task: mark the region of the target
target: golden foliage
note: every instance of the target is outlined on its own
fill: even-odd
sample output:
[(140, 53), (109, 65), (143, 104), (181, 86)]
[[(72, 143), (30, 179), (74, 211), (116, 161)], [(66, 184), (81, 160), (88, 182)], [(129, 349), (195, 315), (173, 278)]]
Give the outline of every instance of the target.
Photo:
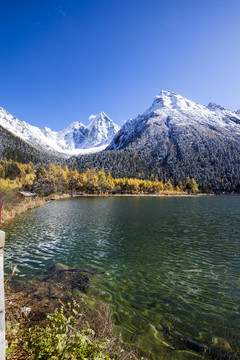
[(82, 192), (92, 194), (161, 194), (192, 193), (198, 193), (197, 182), (193, 179), (188, 178), (183, 182), (179, 182), (175, 188), (170, 180), (165, 183), (154, 178), (153, 173), (149, 180), (144, 180), (139, 178), (113, 178), (111, 174), (105, 172), (103, 168), (97, 172), (94, 168), (88, 169), (84, 172), (80, 173), (76, 170), (71, 170), (66, 166), (62, 167), (59, 165), (49, 164), (47, 168), (39, 167), (35, 170), (32, 163), (26, 164), (22, 164), (15, 161), (2, 160), (0, 163), (0, 189), (7, 191), (15, 189), (32, 190), (41, 196), (45, 196), (56, 193), (73, 192)]

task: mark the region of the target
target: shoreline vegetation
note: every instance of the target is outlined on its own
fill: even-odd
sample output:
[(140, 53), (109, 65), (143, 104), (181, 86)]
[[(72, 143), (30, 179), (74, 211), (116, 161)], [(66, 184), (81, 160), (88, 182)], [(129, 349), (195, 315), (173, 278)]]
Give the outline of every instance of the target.
[[(175, 184), (169, 180), (164, 182), (153, 177), (153, 174), (149, 179), (145, 180), (140, 178), (113, 178), (109, 172), (106, 174), (103, 168), (98, 172), (94, 169), (88, 169), (81, 173), (76, 170), (71, 170), (66, 166), (62, 167), (51, 164), (44, 168), (41, 166), (35, 167), (32, 163), (24, 164), (10, 160), (2, 160), (0, 163), (0, 198), (2, 206), (2, 223), (9, 221), (28, 210), (43, 205), (50, 199), (60, 199), (72, 196), (145, 196), (149, 195), (154, 196), (175, 196), (195, 194), (199, 193), (198, 187), (195, 180), (188, 178)], [(23, 198), (20, 194), (21, 191), (27, 191), (32, 193), (36, 197), (27, 198)]]
[[(26, 201), (23, 199), (18, 199), (16, 200), (12, 203), (10, 202), (3, 206), (2, 211), (2, 215), (1, 224), (4, 224), (10, 221), (23, 214), (29, 210), (45, 205), (49, 200), (49, 196), (45, 198), (35, 198), (28, 201)], [(68, 194), (55, 194), (51, 197), (52, 200), (56, 200), (68, 198), (71, 196)]]
[(27, 282), (19, 281), (13, 281), (13, 272), (5, 281), (6, 335), (8, 345), (6, 360), (68, 359), (117, 360), (131, 360), (147, 359), (141, 355), (137, 345), (126, 345), (119, 334), (115, 334), (114, 329), (113, 313), (107, 305), (91, 297), (87, 293), (90, 280), (90, 276), (101, 275), (101, 273), (82, 269), (71, 269), (62, 264), (55, 264), (38, 280), (34, 279)]

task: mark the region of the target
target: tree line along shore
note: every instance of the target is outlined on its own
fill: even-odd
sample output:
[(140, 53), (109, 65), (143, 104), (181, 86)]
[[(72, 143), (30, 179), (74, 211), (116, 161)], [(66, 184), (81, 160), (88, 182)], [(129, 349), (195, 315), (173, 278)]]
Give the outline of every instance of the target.
[[(36, 166), (32, 163), (24, 164), (17, 161), (9, 160), (2, 160), (0, 163), (0, 198), (2, 206), (2, 221), (8, 220), (30, 208), (43, 205), (47, 197), (57, 193), (59, 197), (76, 194), (105, 195), (144, 194), (148, 195), (152, 194), (167, 195), (178, 195), (195, 194), (199, 192), (196, 180), (187, 178), (174, 185), (171, 180), (164, 182), (153, 177), (153, 175), (147, 180), (139, 178), (113, 178), (110, 172), (105, 172), (104, 168), (98, 171), (93, 168), (82, 172), (76, 170), (70, 169), (66, 166), (55, 165), (50, 163), (45, 166)], [(28, 203), (18, 196), (19, 191), (29, 191), (33, 193), (38, 197)]]

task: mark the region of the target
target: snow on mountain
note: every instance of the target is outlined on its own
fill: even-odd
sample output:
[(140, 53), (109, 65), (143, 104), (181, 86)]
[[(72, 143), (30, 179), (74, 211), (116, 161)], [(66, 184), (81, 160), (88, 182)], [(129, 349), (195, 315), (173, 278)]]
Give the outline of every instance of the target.
[(159, 95), (156, 96), (151, 107), (136, 118), (128, 120), (123, 126), (107, 149), (124, 149), (127, 145), (137, 140), (140, 135), (144, 133), (146, 129), (151, 127), (151, 136), (162, 131), (164, 133), (167, 129), (168, 135), (172, 128), (186, 128), (193, 127), (206, 131), (214, 128), (218, 128), (220, 132), (224, 132), (225, 136), (229, 136), (234, 133), (240, 135), (240, 111), (235, 112), (224, 108), (222, 106), (211, 103), (206, 106), (198, 104), (170, 91), (161, 91)]
[[(182, 125), (189, 125), (193, 124), (204, 125), (210, 125), (210, 124), (232, 130), (232, 127), (235, 127), (235, 124), (228, 121), (227, 117), (231, 118), (234, 117), (239, 118), (239, 116), (236, 112), (228, 110), (219, 105), (213, 104), (215, 103), (210, 103), (206, 106), (196, 103), (170, 91), (161, 91), (159, 95), (156, 96), (151, 107), (142, 115), (146, 117), (154, 113), (154, 117), (161, 119), (166, 116), (170, 116), (172, 120), (175, 124)], [(239, 131), (239, 127), (234, 130)]]
[(103, 150), (111, 141), (120, 128), (117, 124), (115, 124), (103, 111), (98, 115), (93, 115), (89, 117), (90, 123), (86, 126), (80, 122), (74, 122), (65, 129), (59, 132), (53, 131), (47, 127), (40, 129), (16, 118), (0, 107), (0, 124), (15, 135), (32, 144), (46, 151), (63, 153), (69, 155), (76, 155), (97, 152)]
[(109, 138), (113, 139), (113, 138), (118, 131), (119, 131), (120, 127), (112, 122), (108, 116), (103, 112), (102, 112), (98, 115), (93, 116), (95, 115), (90, 116), (91, 121), (89, 125), (88, 126), (89, 132), (89, 136), (91, 140), (93, 143), (98, 145), (103, 144), (105, 145), (109, 143)]
[(152, 106), (136, 118), (125, 123), (106, 150), (122, 150), (142, 164), (156, 176), (160, 179), (171, 179), (176, 183), (188, 177), (193, 177), (204, 192), (213, 189), (217, 191), (240, 191), (240, 113), (225, 109), (221, 106), (211, 103), (205, 107), (170, 91), (163, 91), (154, 98)]

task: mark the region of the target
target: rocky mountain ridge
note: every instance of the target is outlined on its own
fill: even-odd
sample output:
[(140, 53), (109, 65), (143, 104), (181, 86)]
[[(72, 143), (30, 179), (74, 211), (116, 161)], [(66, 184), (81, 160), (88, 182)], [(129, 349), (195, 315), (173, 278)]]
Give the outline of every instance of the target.
[(43, 127), (42, 129), (38, 128), (18, 119), (10, 114), (2, 108), (0, 108), (0, 125), (15, 135), (34, 146), (46, 152), (64, 154), (69, 156), (81, 154), (101, 151), (107, 146), (118, 131), (121, 128), (116, 124), (103, 112), (97, 115), (90, 116), (90, 123), (86, 126), (80, 122), (73, 123), (63, 130), (58, 132), (54, 131), (47, 127)]
[(136, 118), (125, 123), (106, 150), (127, 152), (139, 161), (157, 177), (165, 180), (171, 178), (175, 183), (187, 177), (194, 177), (204, 191), (211, 189), (216, 189), (220, 191), (240, 191), (240, 111), (231, 111), (212, 103), (207, 106), (200, 105), (181, 96), (168, 91), (163, 91), (154, 98), (152, 106)]
[[(124, 149), (129, 147), (142, 148), (144, 142), (148, 148), (148, 141), (149, 137), (157, 137), (161, 134), (167, 139), (171, 138), (173, 131), (194, 128), (200, 132), (205, 132), (214, 130), (218, 131), (224, 135), (230, 137), (235, 136), (239, 137), (240, 133), (240, 111), (235, 111), (228, 110), (219, 105), (210, 102), (207, 107), (196, 103), (170, 91), (162, 91), (155, 98), (151, 107), (142, 114), (137, 117), (126, 122), (114, 138), (106, 150), (117, 150)], [(138, 138), (144, 135), (150, 135), (146, 136), (145, 140)], [(138, 146), (139, 141), (142, 145)]]

